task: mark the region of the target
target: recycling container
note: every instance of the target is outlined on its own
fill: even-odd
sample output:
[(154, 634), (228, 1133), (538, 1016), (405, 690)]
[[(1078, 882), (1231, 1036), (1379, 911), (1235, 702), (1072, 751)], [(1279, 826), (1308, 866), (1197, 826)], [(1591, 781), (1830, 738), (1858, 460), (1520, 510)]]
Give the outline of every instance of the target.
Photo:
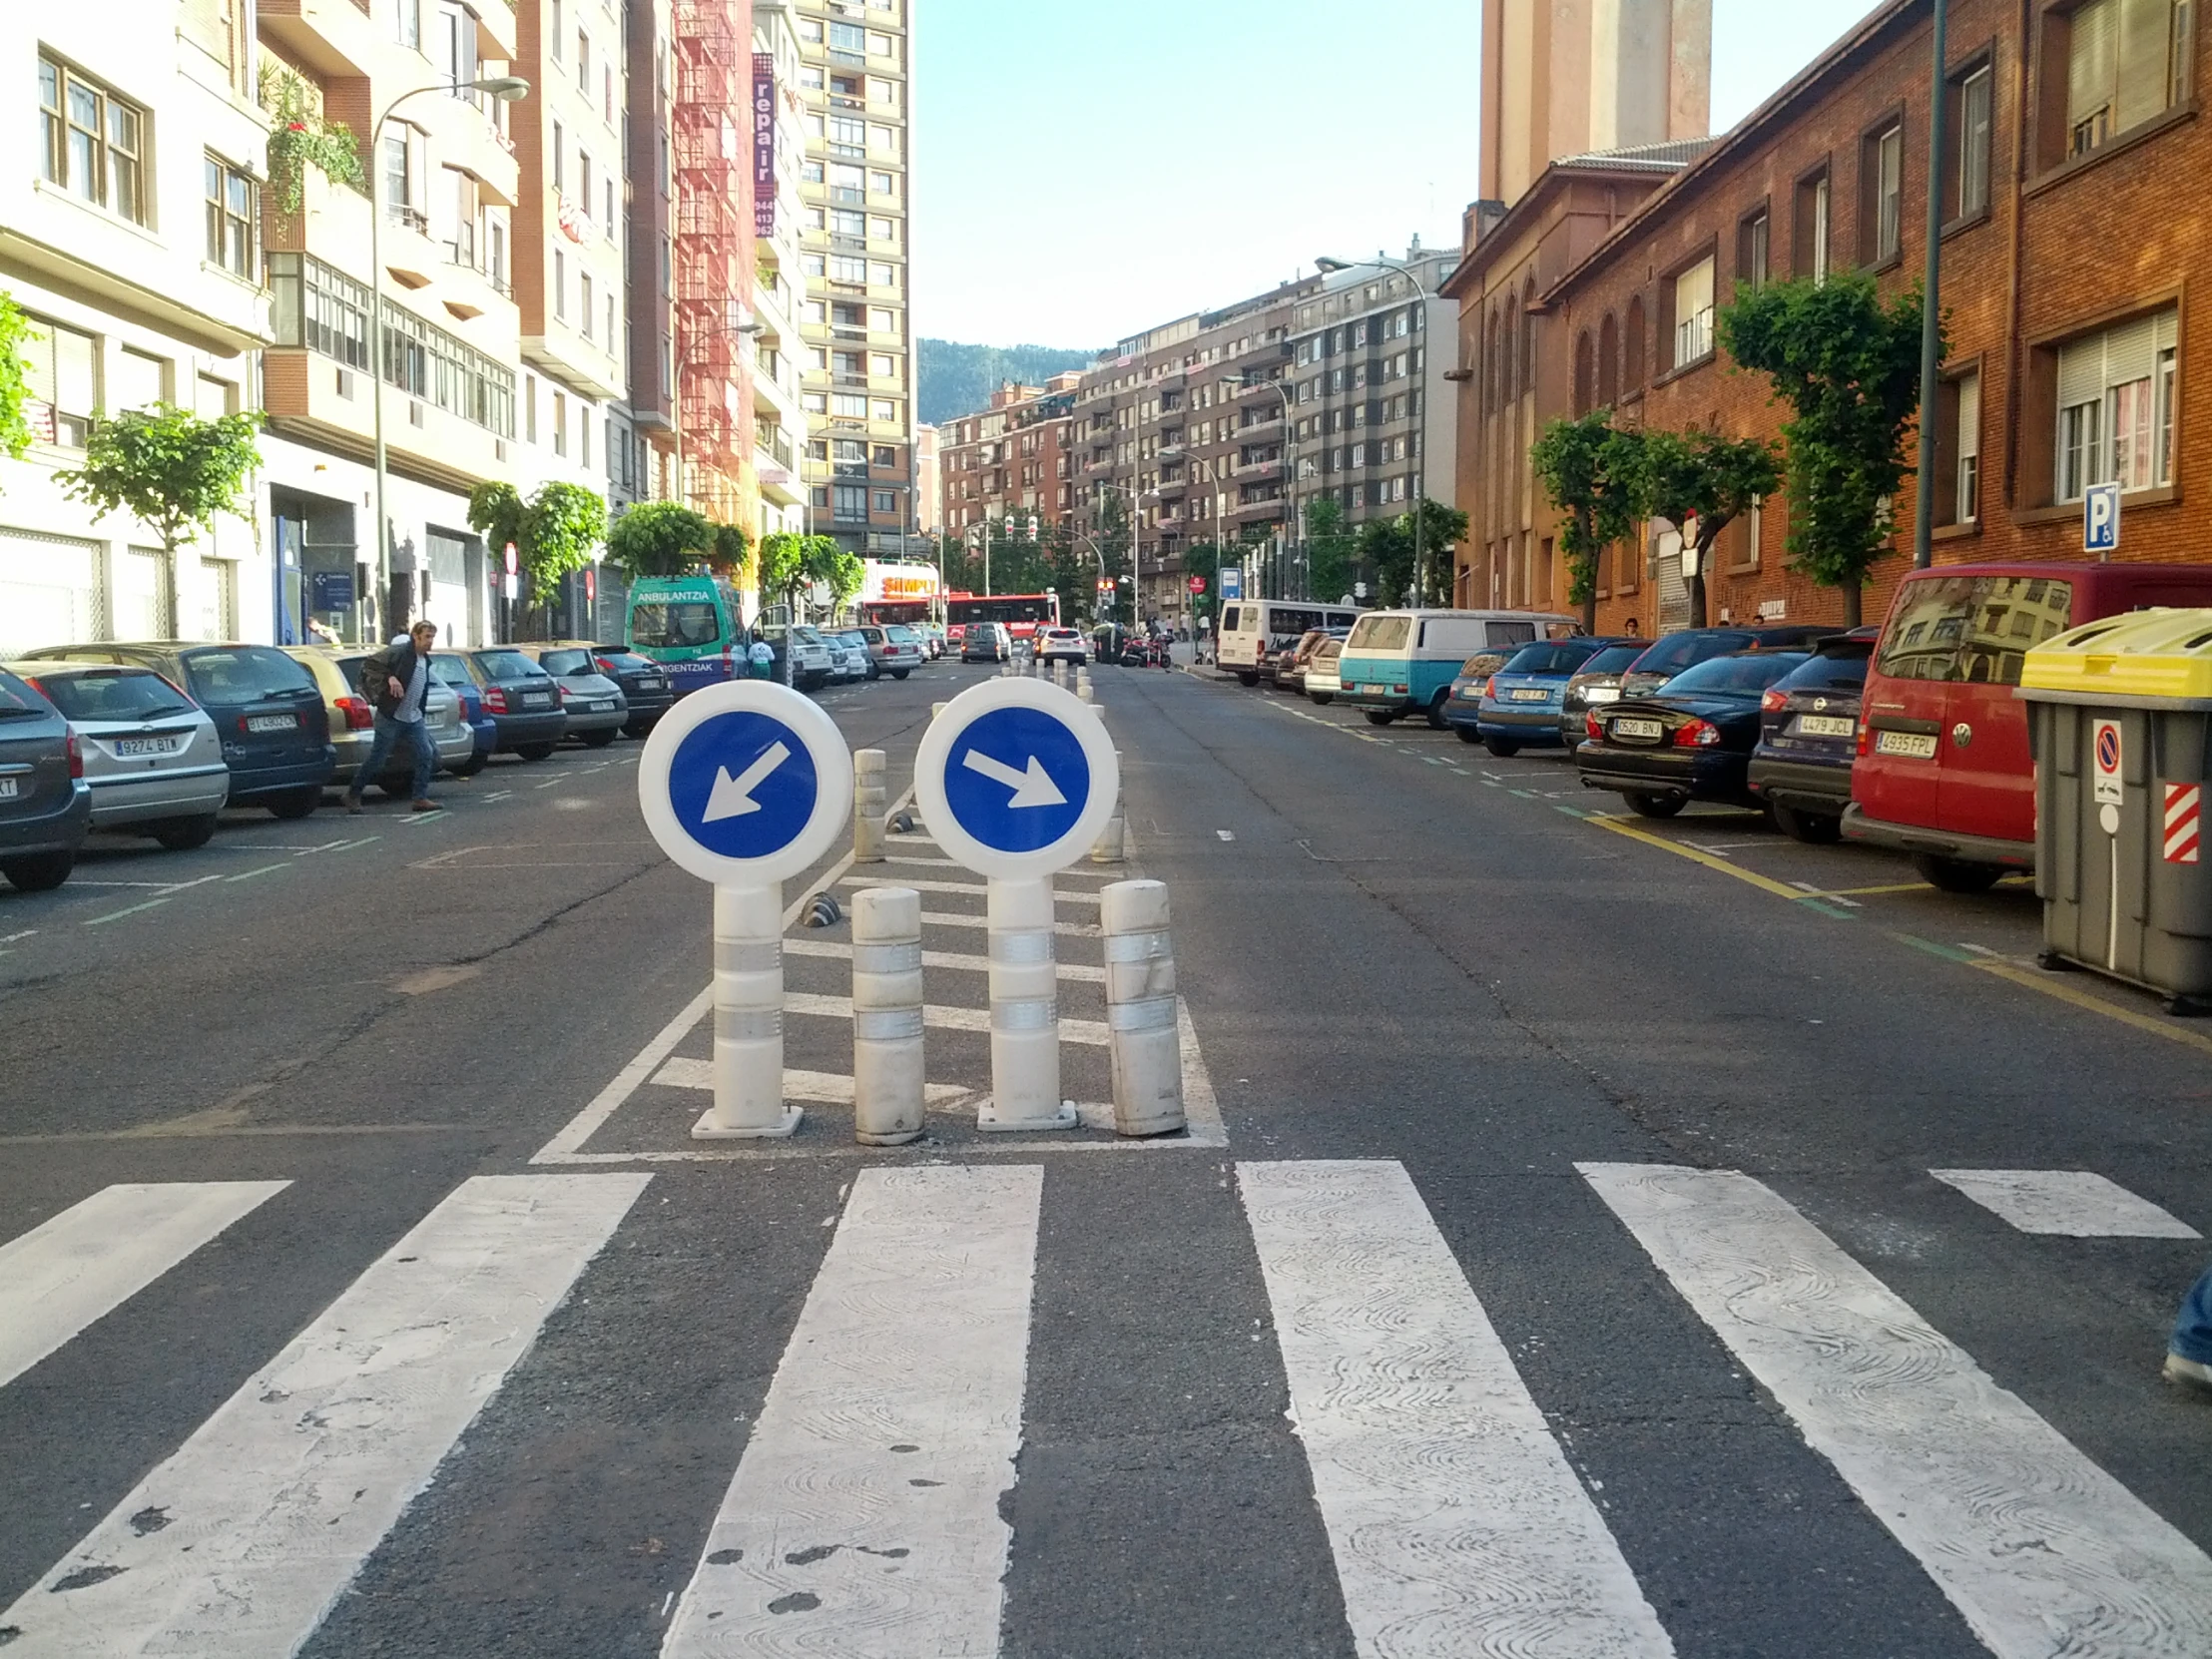
[(2018, 696), (2028, 704), (2036, 790), (2036, 889), (2043, 902), (2045, 967), (2078, 964), (2165, 994), (2169, 1013), (2212, 1009), (2212, 866), (2203, 849), (2202, 822), (2212, 774), (2212, 609), (2160, 609), (2110, 617), (2071, 630), (2026, 653)]

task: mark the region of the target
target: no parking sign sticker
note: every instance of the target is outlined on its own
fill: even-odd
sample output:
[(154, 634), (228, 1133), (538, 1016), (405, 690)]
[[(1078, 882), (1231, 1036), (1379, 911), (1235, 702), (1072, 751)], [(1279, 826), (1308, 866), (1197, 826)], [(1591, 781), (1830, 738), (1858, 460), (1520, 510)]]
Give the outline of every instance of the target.
[(2116, 720), (2100, 719), (2093, 722), (2093, 802), (2098, 805), (2120, 806), (2123, 800), (2121, 773), (2123, 754), (2121, 724)]

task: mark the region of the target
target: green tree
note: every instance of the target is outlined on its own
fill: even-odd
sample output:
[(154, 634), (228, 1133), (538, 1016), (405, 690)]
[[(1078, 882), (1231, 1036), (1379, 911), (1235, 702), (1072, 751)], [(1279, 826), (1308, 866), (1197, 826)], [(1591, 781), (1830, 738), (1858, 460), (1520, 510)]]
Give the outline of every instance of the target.
[(1359, 558), (1358, 537), (1347, 527), (1343, 505), (1333, 494), (1311, 498), (1305, 507), (1304, 522), (1307, 559), (1308, 590), (1313, 598), (1332, 603), (1353, 591)]
[(1603, 549), (1631, 535), (1645, 515), (1642, 498), (1642, 434), (1613, 428), (1610, 408), (1600, 408), (1580, 417), (1554, 419), (1531, 447), (1530, 462), (1554, 508), (1566, 516), (1558, 542), (1569, 569), (1569, 600), (1580, 607), (1583, 629), (1594, 632), (1597, 564)]
[(1917, 421), (1923, 302), (1918, 286), (1885, 301), (1871, 276), (1843, 275), (1817, 283), (1811, 278), (1775, 283), (1742, 294), (1719, 315), (1719, 342), (1740, 365), (1766, 373), (1793, 416), (1784, 422), (1790, 516), (1788, 543), (1793, 565), (1821, 584), (1844, 590), (1846, 626), (1860, 624), (1866, 575), (1892, 539), (1891, 504), (1907, 472), (1907, 439)]
[(32, 330), (25, 315), (9, 293), (0, 290), (0, 455), (19, 459), (27, 450), (33, 435), (25, 413), (29, 390), (23, 348)]
[(806, 582), (805, 569), (810, 538), (797, 532), (781, 531), (763, 536), (755, 569), (758, 603), (763, 612), (779, 605), (787, 607), (796, 615), (795, 595)]
[(710, 545), (712, 529), (704, 515), (677, 501), (666, 500), (638, 503), (613, 522), (607, 536), (607, 559), (633, 579), (679, 576), (699, 562)]
[(467, 521), (495, 550), (514, 545), (520, 570), (527, 583), (523, 602), (528, 611), (542, 612), (558, 599), (565, 578), (591, 564), (593, 550), (608, 537), (605, 501), (592, 490), (557, 480), (541, 486), (525, 500), (506, 482), (488, 482), (477, 486), (471, 494)]
[(100, 419), (91, 430), (83, 466), (55, 475), (71, 498), (94, 505), (99, 516), (122, 510), (153, 528), (170, 555), (212, 529), (219, 512), (250, 513), (245, 494), (246, 481), (261, 462), (256, 438), (262, 424), (261, 415), (251, 412), (206, 419), (170, 405), (158, 404)]
[(710, 570), (740, 586), (744, 586), (752, 555), (751, 539), (741, 526), (714, 522), (710, 527), (705, 553), (705, 562)]
[(809, 584), (825, 587), (830, 591), (831, 615), (839, 614), (862, 589), (865, 577), (863, 560), (857, 555), (843, 548), (830, 535), (807, 536), (803, 567), (804, 580)]
[[(1365, 523), (1358, 533), (1357, 546), (1361, 562), (1375, 573), (1375, 593), (1384, 605), (1401, 603), (1400, 596), (1411, 595), (1414, 605), (1448, 605), (1453, 585), (1452, 551), (1468, 535), (1468, 515), (1424, 497), (1417, 507), (1421, 515), (1420, 547), (1416, 546), (1412, 512)], [(1413, 593), (1419, 551), (1426, 553), (1426, 591)]]
[(1691, 538), (1696, 573), (1689, 577), (1690, 626), (1703, 627), (1707, 622), (1707, 580), (1711, 551), (1728, 525), (1774, 491), (1779, 482), (1779, 460), (1773, 446), (1761, 438), (1734, 439), (1703, 431), (1680, 434), (1663, 430), (1647, 430), (1641, 435), (1639, 495), (1642, 513), (1677, 523)]

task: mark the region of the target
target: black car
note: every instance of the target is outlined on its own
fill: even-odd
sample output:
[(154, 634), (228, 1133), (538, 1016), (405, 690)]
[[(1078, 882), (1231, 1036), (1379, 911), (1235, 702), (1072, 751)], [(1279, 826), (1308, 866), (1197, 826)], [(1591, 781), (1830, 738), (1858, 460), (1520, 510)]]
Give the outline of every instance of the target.
[(624, 693), (629, 709), (629, 719), (624, 727), (625, 735), (642, 739), (675, 702), (675, 692), (665, 667), (621, 645), (598, 644), (591, 647), (598, 672), (615, 682)]
[(1871, 626), (1820, 641), (1812, 658), (1768, 689), (1762, 703), (1761, 738), (1749, 765), (1748, 782), (1751, 792), (1766, 804), (1778, 827), (1797, 839), (1827, 844), (1840, 839), (1842, 816), (1852, 802), (1852, 771), (1857, 749), (1857, 727), (1868, 666), (1881, 629)]
[(1834, 632), (1833, 625), (1791, 624), (1785, 625), (1727, 626), (1677, 631), (1653, 642), (1621, 676), (1621, 697), (1638, 697), (1657, 690), (1685, 670), (1723, 654), (1754, 650), (1807, 649), (1818, 639)]
[(151, 669), (199, 703), (215, 723), (230, 776), (229, 806), (263, 806), (278, 819), (302, 819), (315, 811), (337, 768), (324, 696), (310, 668), (272, 645), (145, 642), (49, 647), (20, 654), (22, 659), (110, 663)]
[(1633, 812), (1648, 818), (1671, 818), (1692, 800), (1759, 806), (1747, 787), (1747, 768), (1760, 734), (1761, 699), (1770, 686), (1809, 660), (1806, 651), (1757, 650), (1708, 659), (1676, 676), (1662, 693), (1623, 701), (1588, 714), (1587, 739), (1575, 753), (1583, 787), (1620, 792)]
[[(1628, 670), (1651, 647), (1652, 641), (1630, 636), (1604, 646), (1587, 659), (1568, 680), (1562, 694), (1559, 719), (1561, 735), (1570, 752), (1584, 739), (1586, 716), (1589, 708), (1610, 704), (1620, 699), (1622, 682)], [(1480, 687), (1476, 687), (1475, 701), (1479, 703)]]
[(18, 677), (0, 669), (0, 873), (15, 887), (32, 892), (56, 887), (66, 880), (89, 831), (92, 794), (82, 777), (81, 749), (67, 722), (47, 700)]
[(496, 728), (495, 751), (516, 754), (527, 762), (549, 758), (565, 734), (567, 725), (557, 682), (536, 661), (518, 650), (497, 647), (471, 651), (433, 653), (430, 672), (444, 684), (457, 685), (463, 680), (477, 688), (484, 710)]

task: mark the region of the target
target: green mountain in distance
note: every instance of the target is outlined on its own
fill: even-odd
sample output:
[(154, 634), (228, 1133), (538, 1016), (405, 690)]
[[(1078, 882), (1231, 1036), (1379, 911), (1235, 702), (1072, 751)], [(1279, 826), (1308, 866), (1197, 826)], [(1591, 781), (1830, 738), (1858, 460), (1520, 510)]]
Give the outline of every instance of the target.
[(1054, 374), (1086, 367), (1095, 359), (1095, 351), (1026, 345), (1003, 347), (965, 344), (923, 337), (918, 342), (918, 417), (923, 423), (936, 424), (986, 407), (992, 390), (1006, 380), (1035, 385)]

